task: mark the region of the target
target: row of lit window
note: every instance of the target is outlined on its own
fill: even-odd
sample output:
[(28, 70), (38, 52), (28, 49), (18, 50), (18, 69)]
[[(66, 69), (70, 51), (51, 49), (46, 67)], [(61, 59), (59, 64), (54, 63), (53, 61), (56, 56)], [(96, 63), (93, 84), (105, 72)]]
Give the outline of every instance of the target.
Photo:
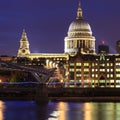
[[(115, 83), (120, 83), (120, 80), (115, 80), (117, 81), (112, 80), (108, 80), (105, 82), (110, 83), (112, 83), (117, 82)], [(95, 83), (100, 82), (98, 80), (96, 81), (97, 80), (93, 81), (95, 80), (90, 80), (91, 83)], [(84, 80), (84, 82), (87, 82), (89, 80)], [(74, 82), (74, 80), (69, 80), (72, 82)], [(81, 80), (78, 81), (81, 82)]]
[(65, 60), (64, 58), (63, 58), (55, 58), (52, 60), (58, 60), (56, 61)]
[(120, 63), (116, 63), (116, 66), (120, 66)]
[(107, 74), (107, 78), (113, 78), (113, 74)]
[[(113, 72), (113, 69), (107, 69), (107, 72)], [(105, 72), (105, 69), (100, 69), (100, 72)]]
[(70, 69), (70, 72), (74, 72), (74, 69)]
[(92, 77), (94, 77), (98, 78), (98, 74), (92, 74)]
[(98, 66), (98, 63), (92, 63), (92, 66)]
[[(112, 84), (113, 82), (113, 85), (116, 81), (116, 85), (119, 84), (120, 84), (120, 80), (115, 80), (117, 81), (111, 80), (106, 81), (104, 80), (99, 80), (101, 81), (95, 80), (96, 81), (92, 80), (88, 81), (90, 80), (84, 80), (84, 83), (88, 83), (88, 82), (96, 84), (99, 83), (107, 83)], [(74, 80), (70, 80), (71, 83), (74, 83), (75, 81)], [(80, 80), (78, 81), (75, 82), (80, 82), (81, 83), (83, 81)]]
[[(113, 72), (113, 69), (107, 69), (107, 72)], [(97, 73), (98, 69), (92, 69), (92, 72), (96, 71)], [(100, 69), (100, 72), (105, 72), (105, 69)]]
[[(107, 74), (107, 78), (113, 78), (113, 74)], [(92, 77), (98, 78), (98, 74), (92, 74)]]
[(116, 61), (120, 61), (120, 58), (116, 58)]
[(97, 73), (98, 69), (92, 69), (92, 72), (96, 71)]
[(100, 72), (105, 72), (105, 69), (100, 69)]
[(120, 83), (120, 80), (116, 80), (116, 83)]
[[(84, 74), (84, 77), (87, 78), (88, 78), (88, 74)], [(76, 74), (77, 77), (81, 77), (81, 74)]]
[(120, 77), (120, 74), (116, 74), (116, 77)]
[(113, 72), (113, 69), (107, 69), (107, 72)]
[[(89, 69), (85, 68), (84, 71), (85, 72), (89, 72)], [(81, 72), (81, 69), (76, 69), (76, 72)], [(73, 70), (71, 67), (70, 71), (73, 72), (75, 71), (73, 67)]]
[(120, 69), (116, 69), (116, 72), (120, 72)]
[[(98, 66), (98, 63), (92, 63), (92, 66)], [(113, 66), (113, 63), (107, 63), (107, 66)], [(105, 66), (105, 63), (100, 64), (103, 66)]]
[(76, 66), (81, 66), (81, 63), (76, 63)]
[[(88, 68), (84, 68), (84, 72), (89, 72), (89, 69)], [(92, 69), (92, 72), (97, 72), (99, 70), (97, 69)], [(113, 69), (107, 69), (107, 72), (113, 72)], [(105, 72), (105, 69), (100, 69), (100, 72)], [(75, 71), (74, 68), (71, 68), (70, 71), (73, 72)], [(81, 72), (81, 69), (76, 69), (76, 72), (80, 72), (79, 71)], [(120, 72), (120, 69), (116, 69), (117, 72)]]
[(107, 63), (107, 66), (113, 66), (113, 63)]
[[(98, 63), (92, 63), (92, 66), (98, 66)], [(113, 63), (107, 63), (107, 66), (113, 66)], [(81, 63), (76, 63), (76, 66), (81, 66)], [(84, 63), (84, 66), (89, 66), (89, 63)], [(75, 64), (74, 63), (70, 63), (70, 66), (74, 66)], [(115, 64), (120, 66), (120, 63), (117, 63)], [(104, 64), (102, 64), (100, 65), (105, 66), (105, 63), (102, 63)]]
[(81, 74), (76, 74), (76, 77), (81, 77)]
[[(108, 80), (105, 82), (110, 83), (114, 83), (114, 80)], [(93, 80), (94, 83), (98, 83), (100, 81), (98, 80)]]
[[(76, 63), (76, 66), (81, 66), (81, 63)], [(84, 63), (84, 66), (89, 66), (89, 63)], [(74, 63), (70, 63), (70, 66), (74, 66), (75, 64)]]
[[(113, 78), (113, 74), (107, 74), (107, 78)], [(92, 77), (98, 78), (98, 74), (92, 74)], [(81, 77), (81, 74), (76, 74), (77, 77)], [(116, 74), (116, 77), (120, 77), (120, 74)], [(84, 75), (85, 77), (87, 76), (85, 75)]]

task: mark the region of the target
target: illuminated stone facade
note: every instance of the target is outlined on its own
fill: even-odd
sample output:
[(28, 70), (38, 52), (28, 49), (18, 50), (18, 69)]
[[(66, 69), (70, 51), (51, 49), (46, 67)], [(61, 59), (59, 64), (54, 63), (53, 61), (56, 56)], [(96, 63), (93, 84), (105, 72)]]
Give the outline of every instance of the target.
[(69, 27), (68, 34), (67, 38), (66, 36), (65, 38), (64, 42), (65, 40), (64, 46), (65, 44), (64, 52), (70, 54), (76, 53), (79, 52), (84, 54), (88, 53), (87, 54), (91, 53), (89, 54), (94, 54), (95, 52), (95, 38), (96, 37), (92, 36), (92, 33), (90, 25), (83, 19), (81, 5), (80, 7), (80, 3), (79, 2), (78, 8), (76, 20), (71, 23)]
[(20, 49), (19, 47), (17, 56), (20, 57), (25, 57), (29, 55), (30, 55), (29, 43), (25, 30), (23, 30), (22, 36), (20, 40)]

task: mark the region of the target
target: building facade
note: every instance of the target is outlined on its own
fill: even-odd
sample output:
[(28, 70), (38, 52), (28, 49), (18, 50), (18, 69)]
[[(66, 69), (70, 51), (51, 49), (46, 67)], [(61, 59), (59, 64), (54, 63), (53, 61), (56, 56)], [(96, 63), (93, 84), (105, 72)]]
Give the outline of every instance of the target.
[[(108, 54), (109, 52), (107, 48), (107, 50), (105, 49), (106, 52), (99, 52), (99, 54), (96, 54), (95, 47), (95, 38), (92, 34), (92, 31), (90, 25), (84, 19), (82, 15), (82, 11), (80, 3), (79, 3), (77, 12), (77, 16), (75, 20), (70, 24), (68, 31), (68, 35), (64, 40), (64, 53), (59, 54), (49, 54), (39, 53), (33, 54), (35, 53), (30, 53), (29, 44), (25, 31), (23, 31), (22, 37), (20, 41), (20, 48), (19, 48), (17, 57), (27, 57), (31, 59), (38, 58), (44, 58), (46, 61), (46, 66), (47, 68), (52, 67), (58, 67), (59, 62), (62, 62), (65, 69), (65, 74), (64, 81), (67, 86), (72, 87), (120, 87), (120, 55), (112, 54)], [(103, 48), (104, 47), (100, 48), (103, 49)]]
[(98, 54), (102, 53), (109, 54), (109, 46), (108, 45), (102, 44), (103, 45), (99, 45), (98, 48)]
[(89, 87), (120, 87), (120, 55), (100, 54), (93, 55), (85, 54), (87, 55), (80, 54), (82, 55), (78, 54), (76, 56), (70, 57), (69, 62), (69, 77), (68, 81), (70, 86)]
[(84, 19), (82, 15), (82, 11), (80, 3), (79, 3), (78, 7), (77, 16), (75, 20), (70, 24), (68, 31), (68, 35), (67, 38), (66, 36), (64, 40), (65, 44), (64, 42), (65, 47), (64, 48), (64, 52), (70, 54), (79, 52), (84, 54), (88, 53), (93, 54), (95, 53), (95, 38), (96, 37), (92, 36), (92, 31), (90, 26)]

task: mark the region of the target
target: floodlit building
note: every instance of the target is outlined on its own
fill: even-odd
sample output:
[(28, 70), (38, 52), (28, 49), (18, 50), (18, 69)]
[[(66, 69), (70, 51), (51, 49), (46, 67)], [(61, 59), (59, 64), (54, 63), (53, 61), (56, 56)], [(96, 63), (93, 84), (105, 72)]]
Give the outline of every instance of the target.
[(70, 86), (89, 87), (120, 87), (120, 55), (100, 54), (93, 55), (87, 54), (78, 54), (70, 58), (69, 61), (69, 77), (68, 81), (70, 84)]
[(54, 53), (52, 54), (46, 53), (48, 54), (40, 53), (31, 53), (29, 47), (29, 42), (27, 38), (26, 32), (24, 30), (20, 41), (20, 47), (18, 51), (18, 57), (27, 57), (31, 59), (35, 58), (40, 59), (44, 58), (46, 61), (46, 67), (57, 67), (57, 65), (61, 62), (62, 62), (65, 69), (65, 77), (64, 75), (65, 84), (70, 87), (120, 87), (120, 55), (114, 54), (109, 54), (109, 47), (104, 45), (105, 46), (99, 47), (100, 50), (98, 54), (96, 54), (95, 47), (95, 38), (92, 34), (92, 31), (90, 26), (88, 22), (83, 18), (81, 6), (79, 2), (77, 13), (77, 16), (75, 20), (70, 24), (68, 31), (67, 37), (65, 37), (64, 42), (64, 53), (59, 54)]
[(27, 57), (25, 56), (30, 55), (29, 43), (25, 30), (23, 30), (22, 36), (20, 40), (20, 49), (19, 47), (17, 56), (20, 57)]
[(70, 24), (68, 31), (68, 36), (64, 38), (66, 39), (63, 41), (65, 41), (64, 46), (65, 44), (64, 52), (69, 54), (74, 53), (75, 53), (79, 52), (84, 54), (88, 53), (93, 54), (95, 53), (95, 38), (96, 37), (92, 36), (92, 31), (90, 26), (86, 20), (85, 21), (82, 14), (82, 10), (80, 4), (80, 2), (78, 6), (77, 16), (75, 20)]

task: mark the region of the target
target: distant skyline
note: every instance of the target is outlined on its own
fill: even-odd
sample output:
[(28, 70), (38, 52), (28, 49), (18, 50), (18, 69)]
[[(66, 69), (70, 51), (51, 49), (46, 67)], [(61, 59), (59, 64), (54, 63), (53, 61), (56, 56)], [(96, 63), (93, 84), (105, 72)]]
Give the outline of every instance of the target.
[[(0, 0), (0, 55), (17, 55), (17, 51), (19, 47), (19, 43), (22, 33), (23, 29), (25, 29), (30, 45), (30, 51), (33, 53), (37, 52), (38, 53), (63, 53), (64, 51), (64, 39), (67, 35), (68, 29), (70, 24), (74, 19), (75, 21), (78, 5), (78, 0), (24, 0)], [(96, 41), (96, 51), (97, 53), (97, 48), (100, 43), (101, 45), (103, 40), (104, 40), (106, 45), (109, 45), (110, 49), (110, 53), (116, 53), (115, 45), (117, 40), (120, 40), (120, 32), (119, 34), (120, 28), (120, 13), (119, 15), (120, 9), (120, 0), (96, 0), (98, 1), (90, 0), (79, 0), (81, 1), (81, 5), (83, 12), (83, 16), (86, 21), (90, 24), (94, 37), (95, 35)]]

